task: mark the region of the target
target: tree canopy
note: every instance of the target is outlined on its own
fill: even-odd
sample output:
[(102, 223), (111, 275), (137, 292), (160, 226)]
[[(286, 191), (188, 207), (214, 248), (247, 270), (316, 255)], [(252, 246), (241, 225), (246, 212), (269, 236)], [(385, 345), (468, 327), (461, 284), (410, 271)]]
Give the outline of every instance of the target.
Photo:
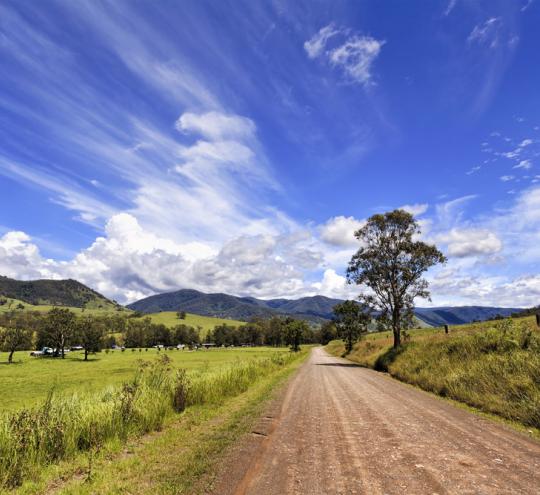
[(367, 220), (366, 224), (355, 233), (355, 237), (361, 242), (361, 247), (350, 261), (347, 272), (348, 281), (369, 288), (360, 297), (360, 301), (372, 310), (377, 311), (379, 319), (392, 326), (395, 348), (401, 344), (401, 329), (411, 326), (415, 298), (430, 298), (427, 281), (421, 277), (430, 267), (446, 261), (445, 256), (434, 246), (418, 240), (418, 236), (421, 232), (419, 224), (409, 212), (399, 209), (387, 213), (374, 215)]
[(333, 309), (334, 313), (334, 317), (333, 321), (337, 332), (338, 337), (342, 339), (345, 343), (346, 349), (346, 353), (352, 352), (353, 345), (361, 336), (364, 333), (368, 330), (367, 326), (370, 320), (369, 313), (363, 311), (359, 304), (352, 300), (348, 300), (336, 305)]

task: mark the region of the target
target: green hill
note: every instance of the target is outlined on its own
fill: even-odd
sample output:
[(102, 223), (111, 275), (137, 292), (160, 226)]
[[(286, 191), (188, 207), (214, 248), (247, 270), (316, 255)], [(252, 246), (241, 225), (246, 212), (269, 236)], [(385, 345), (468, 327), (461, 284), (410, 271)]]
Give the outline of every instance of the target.
[(18, 300), (28, 304), (37, 305), (62, 306), (90, 309), (111, 310), (115, 309), (120, 306), (115, 302), (108, 299), (94, 290), (75, 280), (70, 279), (66, 280), (46, 280), (21, 281), (2, 276), (0, 276), (0, 296)]

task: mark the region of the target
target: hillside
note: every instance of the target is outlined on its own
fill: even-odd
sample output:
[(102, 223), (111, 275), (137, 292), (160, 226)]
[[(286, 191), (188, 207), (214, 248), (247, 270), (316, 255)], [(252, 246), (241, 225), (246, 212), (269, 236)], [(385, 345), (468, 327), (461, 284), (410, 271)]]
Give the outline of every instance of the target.
[(260, 317), (264, 318), (279, 315), (287, 315), (305, 318), (312, 321), (320, 321), (330, 318), (332, 311), (332, 307), (340, 301), (322, 296), (309, 297), (296, 300), (278, 299), (264, 300), (248, 297), (237, 297), (222, 293), (208, 294), (193, 290), (184, 289), (174, 292), (154, 295), (131, 304), (127, 308), (146, 313), (153, 313), (161, 311), (175, 311), (180, 310), (205, 316), (212, 316), (222, 318), (227, 318), (246, 321), (251, 318)]
[(441, 326), (446, 324), (453, 325), (457, 325), (469, 323), (476, 321), (484, 321), (493, 319), (499, 316), (507, 317), (520, 310), (515, 308), (486, 307), (478, 306), (464, 306), (460, 307), (444, 307), (422, 308), (416, 308), (415, 312), (418, 317), (427, 323), (432, 326)]
[(92, 289), (77, 281), (72, 279), (64, 280), (45, 280), (21, 281), (9, 278), (4, 276), (0, 276), (0, 295), (7, 298), (16, 299), (28, 304), (37, 305), (62, 306), (91, 309), (115, 309), (118, 305)]
[[(292, 316), (318, 322), (330, 319), (332, 315), (332, 308), (342, 300), (319, 296), (306, 297), (295, 300), (285, 299), (276, 299), (264, 300), (251, 297), (238, 297), (222, 293), (208, 294), (188, 289), (173, 292), (154, 295), (128, 305), (128, 308), (145, 313), (154, 313), (162, 311), (174, 311), (183, 310), (189, 313), (222, 318), (228, 318), (246, 321), (255, 317), (268, 317), (278, 315)], [(490, 319), (498, 315), (507, 316), (517, 311), (515, 308), (506, 308), (469, 306), (461, 307), (417, 308), (415, 312), (418, 319), (423, 323), (418, 326), (440, 326), (446, 324), (455, 325)]]

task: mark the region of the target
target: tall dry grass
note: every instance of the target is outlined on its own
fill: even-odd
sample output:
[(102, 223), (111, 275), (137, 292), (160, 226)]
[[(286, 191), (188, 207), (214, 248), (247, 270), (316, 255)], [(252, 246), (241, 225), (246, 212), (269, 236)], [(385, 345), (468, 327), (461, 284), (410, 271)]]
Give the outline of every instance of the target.
[(193, 405), (216, 404), (227, 398), (244, 392), (255, 381), (290, 363), (299, 356), (280, 353), (254, 360), (234, 363), (217, 371), (203, 371), (189, 374), (184, 370), (174, 370), (166, 356), (151, 364), (142, 362), (133, 379), (119, 387), (110, 387), (96, 395), (56, 395), (52, 391), (45, 402), (38, 407), (25, 409), (0, 416), (0, 487), (11, 488), (21, 485), (24, 480), (34, 477), (44, 466), (64, 459), (68, 459), (84, 451), (92, 452), (100, 449), (104, 444), (115, 440), (124, 441), (130, 437), (161, 429), (167, 417)]

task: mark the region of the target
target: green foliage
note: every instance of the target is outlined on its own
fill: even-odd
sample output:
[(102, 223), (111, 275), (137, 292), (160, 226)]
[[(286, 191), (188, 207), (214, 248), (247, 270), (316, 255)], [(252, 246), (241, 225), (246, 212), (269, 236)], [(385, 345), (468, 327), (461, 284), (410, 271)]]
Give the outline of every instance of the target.
[(55, 356), (61, 355), (63, 359), (65, 356), (65, 348), (73, 343), (77, 334), (77, 328), (75, 316), (69, 309), (63, 308), (53, 308), (42, 320), (38, 328), (38, 346), (46, 346), (54, 348)]
[(23, 409), (0, 418), (0, 487), (11, 488), (18, 486), (26, 479), (34, 477), (43, 467), (74, 456), (78, 453), (98, 449), (107, 442), (116, 441), (125, 442), (128, 438), (161, 429), (167, 417), (183, 410), (187, 407), (221, 403), (227, 397), (231, 397), (246, 391), (251, 384), (293, 362), (294, 355), (281, 353), (251, 361), (235, 363), (221, 369), (189, 374), (182, 370), (176, 371), (172, 368), (170, 359), (165, 355), (153, 363), (145, 363), (140, 366), (134, 378), (118, 387), (111, 387), (96, 395), (57, 396), (51, 393), (43, 404), (37, 408)]
[(327, 345), (329, 342), (338, 338), (337, 331), (334, 321), (330, 321), (322, 324), (319, 330), (318, 335), (318, 341), (323, 345)]
[(309, 326), (306, 321), (300, 320), (288, 320), (285, 326), (285, 340), (290, 347), (293, 352), (300, 352), (300, 343), (304, 340), (305, 336), (309, 334), (310, 330)]
[(394, 336), (394, 347), (401, 345), (401, 328), (409, 328), (413, 323), (414, 298), (429, 298), (428, 283), (422, 277), (423, 273), (432, 266), (446, 261), (445, 257), (436, 247), (414, 239), (420, 232), (419, 224), (410, 213), (403, 210), (396, 210), (383, 214), (373, 215), (362, 228), (354, 234), (363, 245), (352, 258), (349, 264), (347, 275), (349, 282), (367, 286), (371, 291), (361, 295), (361, 302), (370, 308), (379, 312), (378, 319), (391, 322)]
[(370, 320), (369, 314), (358, 304), (354, 301), (348, 300), (339, 304), (334, 307), (334, 323), (338, 337), (342, 339), (345, 343), (347, 355), (351, 351), (355, 342), (360, 338), (362, 334), (367, 333)]
[(33, 334), (33, 329), (25, 315), (20, 313), (11, 313), (4, 316), (0, 322), (0, 346), (0, 350), (8, 353), (8, 362), (12, 364), (14, 352), (30, 348), (32, 344)]
[(103, 347), (106, 332), (103, 323), (100, 319), (89, 317), (82, 317), (77, 323), (77, 339), (84, 348), (84, 360), (87, 361), (89, 353), (96, 353), (101, 351)]

